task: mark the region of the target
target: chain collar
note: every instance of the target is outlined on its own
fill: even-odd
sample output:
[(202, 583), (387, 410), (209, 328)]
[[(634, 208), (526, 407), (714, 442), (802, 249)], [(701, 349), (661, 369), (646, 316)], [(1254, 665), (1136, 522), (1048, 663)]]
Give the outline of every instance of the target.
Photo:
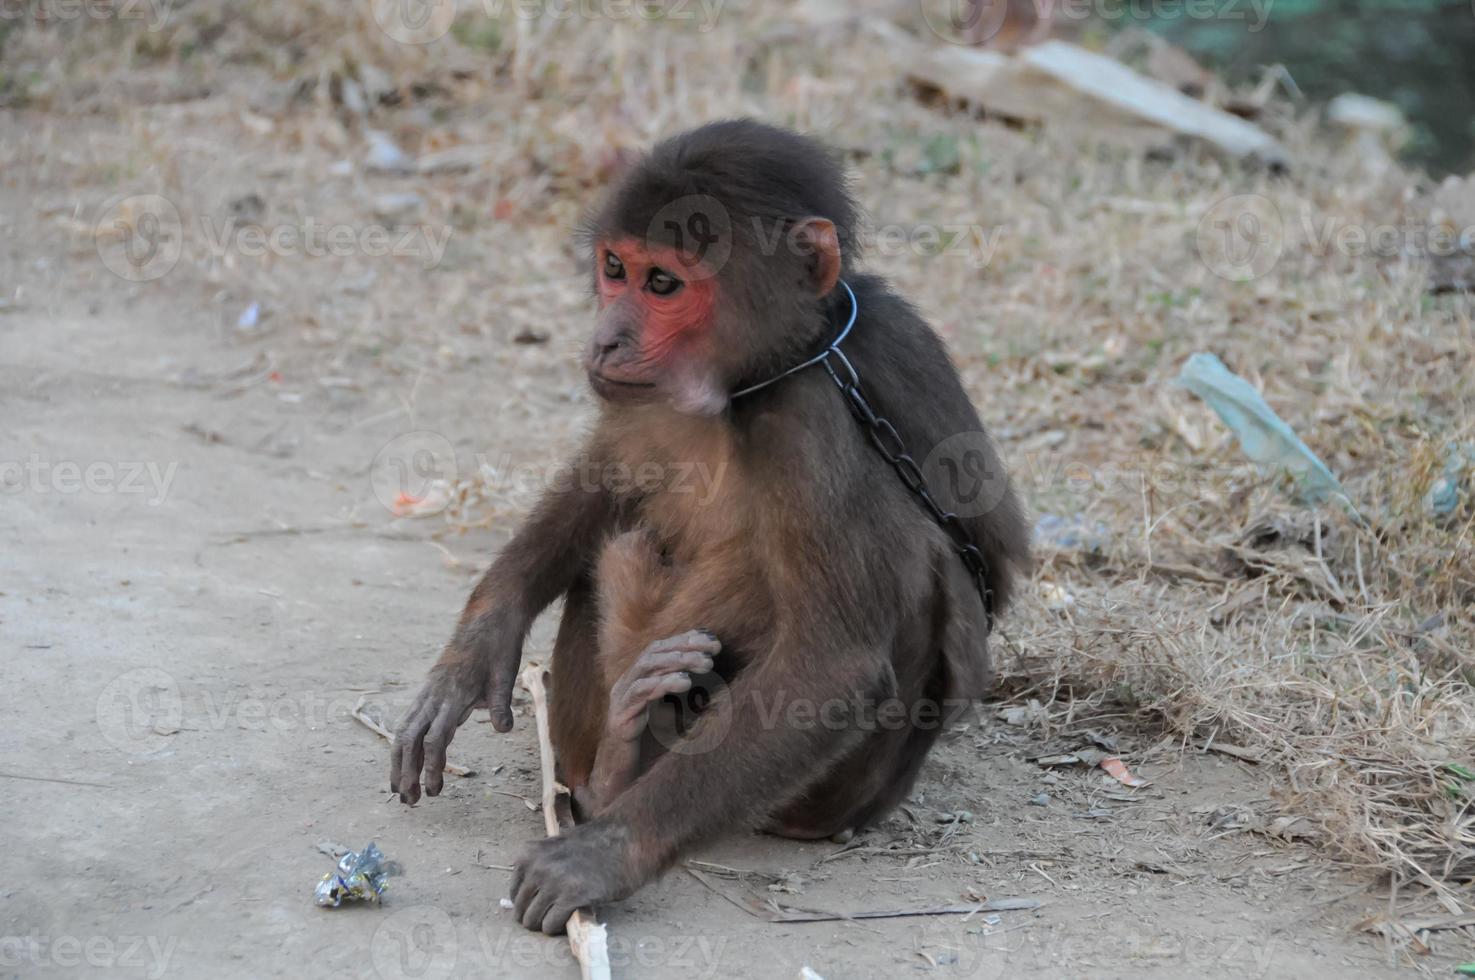
[(788, 376), (827, 360), (833, 354), (839, 354), (839, 344), (844, 341), (855, 324), (858, 312), (858, 303), (850, 286), (842, 279), (840, 284), (849, 296), (851, 309), (848, 320), (836, 338), (819, 354), (766, 380), (732, 393), (729, 399), (736, 399), (768, 387)]
[(993, 591), (988, 585), (988, 562), (959, 516), (940, 506), (930, 492), (921, 468), (907, 452), (904, 444), (892, 423), (876, 414), (862, 392), (858, 372), (840, 347), (855, 325), (858, 313), (858, 302), (850, 286), (842, 279), (840, 283), (852, 302), (849, 318), (837, 337), (819, 354), (764, 381), (733, 393), (730, 398), (734, 400), (768, 387), (789, 376), (821, 363), (831, 379), (845, 396), (850, 412), (866, 430), (872, 444), (894, 469), (903, 484), (922, 504), (935, 521), (948, 535), (952, 545), (972, 577), (985, 607), (987, 633), (992, 633), (995, 623), (995, 604)]

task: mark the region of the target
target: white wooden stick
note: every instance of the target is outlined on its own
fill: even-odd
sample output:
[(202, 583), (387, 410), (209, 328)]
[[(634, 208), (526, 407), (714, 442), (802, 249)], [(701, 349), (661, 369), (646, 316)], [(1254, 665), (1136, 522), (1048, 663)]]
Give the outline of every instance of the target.
[[(545, 826), (548, 836), (557, 836), (574, 826), (570, 791), (555, 779), (555, 762), (550, 733), (546, 688), (548, 670), (545, 666), (532, 664), (522, 670), (519, 681), (532, 698), (535, 713), (542, 779), (542, 802)], [(566, 926), (569, 945), (580, 965), (582, 980), (611, 980), (606, 927), (597, 921), (592, 909), (579, 909), (574, 912)]]

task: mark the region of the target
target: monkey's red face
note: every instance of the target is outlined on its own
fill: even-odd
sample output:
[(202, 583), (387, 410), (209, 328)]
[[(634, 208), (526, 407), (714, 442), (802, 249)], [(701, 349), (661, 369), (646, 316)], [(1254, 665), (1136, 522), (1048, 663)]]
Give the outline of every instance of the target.
[(717, 300), (717, 279), (703, 264), (677, 251), (628, 237), (601, 241), (596, 250), (599, 313), (586, 361), (591, 386), (600, 397), (610, 402), (667, 401), (682, 412), (712, 415), (726, 406), (727, 396), (715, 367), (713, 326)]

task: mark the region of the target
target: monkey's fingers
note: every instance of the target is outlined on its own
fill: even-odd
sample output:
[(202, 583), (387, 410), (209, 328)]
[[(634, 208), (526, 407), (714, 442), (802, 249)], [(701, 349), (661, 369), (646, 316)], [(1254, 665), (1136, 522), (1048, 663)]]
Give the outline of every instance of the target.
[(642, 654), (642, 656), (663, 654), (672, 652), (699, 651), (712, 655), (719, 653), (722, 648), (721, 642), (711, 632), (701, 629), (696, 629), (651, 643)]
[(491, 666), (491, 676), (486, 703), (494, 730), (500, 733), (509, 732), (513, 726), (513, 716), (511, 708), (511, 698), (521, 658), (521, 648), (514, 648), (511, 655), (494, 656)]
[(566, 901), (558, 901), (553, 904), (543, 918), (541, 926), (544, 933), (551, 936), (563, 933), (569, 920), (578, 907), (570, 902)]
[(442, 703), (423, 740), (424, 785), (426, 794), (431, 797), (438, 796), (442, 790), (447, 748), (460, 724), (469, 713), (469, 707), (463, 715), (449, 703)]
[(546, 888), (539, 891), (528, 903), (520, 918), (522, 925), (530, 930), (541, 931), (545, 917), (551, 911), (557, 897), (557, 892), (555, 888)]
[(672, 652), (654, 653), (648, 651), (640, 656), (612, 687), (611, 697), (614, 702), (622, 702), (627, 699), (629, 689), (639, 681), (686, 672), (701, 674), (711, 671), (714, 665), (713, 657), (708, 653), (700, 650), (681, 650)]
[(678, 672), (660, 676), (635, 680), (619, 693), (619, 701), (612, 700), (606, 731), (610, 736), (626, 741), (638, 739), (645, 729), (647, 706), (669, 694), (681, 694), (691, 689), (693, 682), (689, 673)]
[(521, 922), (531, 902), (536, 898), (538, 891), (533, 877), (528, 874), (528, 858), (525, 857), (517, 863), (510, 891), (514, 907), (514, 916)]
[(642, 708), (650, 702), (658, 700), (668, 694), (683, 693), (691, 689), (692, 679), (689, 673), (679, 672), (638, 680), (630, 685), (627, 695), (627, 702)]
[(424, 751), (423, 741), (428, 722), (421, 721), (426, 715), (425, 708), (417, 704), (409, 718), (396, 735), (391, 748), (391, 790), (398, 793), (402, 803), (413, 804), (419, 800), (419, 777), (423, 763)]

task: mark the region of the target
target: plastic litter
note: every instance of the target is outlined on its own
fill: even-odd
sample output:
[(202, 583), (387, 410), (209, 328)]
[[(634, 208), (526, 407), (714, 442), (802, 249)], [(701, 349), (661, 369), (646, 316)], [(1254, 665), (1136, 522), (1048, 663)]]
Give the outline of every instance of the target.
[(1297, 478), (1303, 495), (1309, 503), (1319, 503), (1333, 497), (1351, 505), (1347, 493), (1328, 468), (1266, 403), (1258, 390), (1244, 379), (1230, 371), (1214, 354), (1201, 352), (1190, 356), (1180, 371), (1178, 381), (1207, 403), (1236, 436), (1244, 453), (1260, 467), (1287, 471)]
[(407, 174), (415, 169), (415, 160), (398, 146), (386, 132), (371, 129), (365, 131), (365, 137), (370, 145), (365, 158), (366, 168), (372, 172), (395, 174)]
[(259, 325), (261, 309), (259, 302), (252, 302), (238, 317), (236, 325), (238, 329), (247, 330), (255, 329)]
[(349, 851), (339, 860), (336, 871), (324, 875), (315, 890), (315, 904), (329, 908), (339, 908), (345, 901), (363, 901), (377, 904), (387, 886), (388, 878), (401, 870), (397, 864), (386, 861), (383, 854), (372, 841), (361, 852)]
[(1442, 475), (1436, 479), (1425, 497), (1424, 503), (1428, 513), (1438, 517), (1448, 516), (1458, 509), (1467, 481), (1475, 470), (1475, 444), (1461, 444), (1451, 443), (1445, 448)]
[(1046, 512), (1037, 519), (1034, 530), (1034, 543), (1036, 548), (1044, 548), (1059, 551), (1078, 551), (1095, 554), (1105, 551), (1111, 540), (1111, 529), (1101, 521), (1089, 521), (1081, 514), (1065, 516)]

